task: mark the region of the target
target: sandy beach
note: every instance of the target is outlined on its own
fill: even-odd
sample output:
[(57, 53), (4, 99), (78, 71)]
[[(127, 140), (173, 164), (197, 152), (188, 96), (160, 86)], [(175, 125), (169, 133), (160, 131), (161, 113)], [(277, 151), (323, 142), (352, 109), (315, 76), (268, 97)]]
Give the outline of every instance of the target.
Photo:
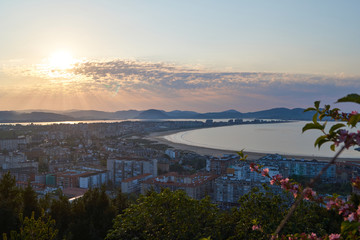
[[(189, 131), (194, 129), (183, 129), (181, 130), (175, 130), (159, 132), (154, 132), (143, 138), (146, 139), (170, 146), (176, 149), (195, 152), (201, 155), (221, 156), (225, 154), (236, 154), (236, 151), (225, 150), (194, 146), (171, 142), (164, 138), (164, 136), (170, 135), (175, 133)], [(300, 159), (311, 160), (315, 159), (321, 161), (331, 161), (330, 157), (307, 156), (297, 155), (290, 155), (280, 154), (289, 159)], [(243, 151), (248, 157), (249, 160), (256, 160), (270, 153), (251, 152)], [(358, 159), (350, 158), (340, 158), (336, 161), (359, 161)]]

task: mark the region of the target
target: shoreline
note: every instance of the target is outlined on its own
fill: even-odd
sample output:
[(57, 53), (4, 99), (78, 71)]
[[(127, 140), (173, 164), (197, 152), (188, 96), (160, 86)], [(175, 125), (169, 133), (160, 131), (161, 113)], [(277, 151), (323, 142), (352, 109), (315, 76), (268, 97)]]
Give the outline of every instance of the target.
[[(143, 138), (151, 141), (155, 141), (161, 144), (164, 144), (179, 150), (190, 151), (197, 153), (201, 155), (206, 155), (215, 156), (219, 157), (225, 154), (237, 154), (237, 151), (217, 149), (198, 146), (189, 145), (185, 144), (172, 142), (163, 137), (166, 136), (181, 132), (185, 132), (197, 129), (182, 129), (180, 130), (172, 130), (157, 132), (153, 132)], [(304, 155), (284, 154), (278, 154), (288, 159), (298, 159), (311, 160), (315, 159), (319, 161), (331, 161), (333, 157), (309, 156)], [(248, 160), (256, 160), (269, 154), (273, 154), (274, 153), (258, 152), (252, 152), (244, 151), (244, 155), (248, 155)], [(336, 161), (341, 162), (346, 162), (350, 161), (355, 162), (359, 162), (359, 159), (355, 158), (340, 158)]]

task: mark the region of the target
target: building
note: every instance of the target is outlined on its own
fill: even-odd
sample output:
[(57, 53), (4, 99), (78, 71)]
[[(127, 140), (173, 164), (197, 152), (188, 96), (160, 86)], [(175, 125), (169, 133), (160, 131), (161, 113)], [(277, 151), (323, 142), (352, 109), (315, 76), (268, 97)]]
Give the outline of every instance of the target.
[(121, 182), (121, 189), (122, 193), (140, 193), (141, 189), (141, 183), (146, 180), (152, 177), (154, 177), (149, 173), (145, 173), (147, 174), (140, 175), (133, 177), (125, 179)]
[(72, 170), (67, 170), (67, 171), (55, 173), (56, 179), (56, 186), (60, 187), (64, 189), (67, 188), (79, 188), (79, 178), (82, 176), (86, 176), (88, 173), (84, 171)]
[[(234, 166), (230, 166), (227, 170), (227, 173), (223, 175), (215, 180), (215, 189), (214, 200), (224, 206), (232, 206), (236, 205), (240, 197), (250, 192), (253, 187), (258, 187), (260, 191), (264, 191), (262, 184), (269, 184), (269, 179), (256, 172), (251, 172), (249, 162), (243, 162)], [(269, 175), (272, 176), (279, 174), (278, 168), (269, 166), (264, 166), (264, 168), (269, 168)], [(274, 191), (278, 191), (281, 189), (279, 187), (269, 185)]]
[(107, 159), (107, 169), (110, 174), (109, 176), (111, 181), (116, 185), (121, 185), (121, 182), (125, 179), (149, 173), (153, 176), (157, 176), (157, 159), (148, 160), (150, 159), (132, 158), (117, 158), (115, 159)]
[(25, 182), (31, 182), (35, 180), (35, 176), (37, 172), (37, 169), (30, 167), (26, 168), (15, 168), (4, 170), (5, 169), (0, 169), (0, 179), (6, 174), (9, 172), (14, 178), (15, 176), (16, 181)]
[(38, 168), (38, 162), (34, 161), (29, 161), (24, 153), (20, 152), (11, 152), (6, 155), (2, 154), (0, 154), (0, 160), (1, 168), (3, 169), (7, 169), (33, 168), (37, 170)]
[[(323, 162), (315, 160), (315, 159), (310, 161), (302, 159), (289, 159), (285, 158), (278, 154), (270, 154), (258, 160), (260, 164), (275, 166), (279, 168), (279, 172), (285, 177), (289, 176), (290, 177), (295, 175), (304, 177), (308, 178), (312, 178), (318, 175), (318, 174), (329, 162)], [(337, 180), (336, 165), (334, 164), (329, 166), (329, 168), (322, 174), (321, 179), (327, 182), (336, 182)]]
[(222, 157), (218, 158), (219, 157), (210, 157), (206, 162), (206, 169), (207, 171), (218, 175), (225, 174), (228, 167), (234, 164), (238, 161), (239, 157), (240, 156), (234, 155), (229, 155), (227, 154)]
[(178, 150), (170, 149), (166, 149), (165, 152), (165, 154), (171, 158), (171, 159), (175, 159), (179, 157), (180, 156), (180, 152)]
[(106, 184), (109, 180), (109, 176), (108, 171), (102, 171), (100, 172), (88, 172), (79, 177), (79, 187), (82, 188), (86, 189), (93, 188), (101, 187), (101, 185)]
[(174, 172), (171, 172), (166, 174), (156, 177), (148, 179), (141, 184), (141, 193), (144, 194), (150, 189), (154, 189), (155, 191), (160, 192), (162, 188), (168, 188), (173, 191), (179, 190), (183, 190), (190, 197), (198, 200), (208, 196), (212, 197), (214, 187), (215, 179), (219, 176), (214, 174), (208, 173), (198, 173), (191, 175), (180, 175)]
[(18, 150), (20, 145), (26, 145), (28, 142), (27, 138), (23, 137), (18, 137), (20, 138), (6, 139), (0, 139), (0, 150), (5, 150), (5, 149), (9, 151), (13, 151)]

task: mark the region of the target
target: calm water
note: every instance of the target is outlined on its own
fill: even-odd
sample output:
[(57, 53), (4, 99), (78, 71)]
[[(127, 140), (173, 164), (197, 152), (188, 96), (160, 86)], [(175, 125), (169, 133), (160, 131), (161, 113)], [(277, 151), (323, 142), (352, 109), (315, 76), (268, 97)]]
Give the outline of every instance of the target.
[[(43, 125), (64, 124), (75, 124), (84, 123), (88, 124), (95, 123), (115, 123), (127, 121), (154, 121), (158, 122), (167, 121), (200, 121), (204, 122), (209, 119), (121, 119), (117, 120), (94, 120), (74, 121), (67, 121), (47, 122), (16, 122), (0, 123), (0, 125), (18, 125), (16, 124), (23, 125), (32, 125), (30, 124), (39, 125)], [(226, 122), (231, 119), (213, 119), (214, 122)], [(252, 121), (255, 119), (242, 119), (245, 121)], [(263, 121), (268, 121), (266, 120), (265, 120)]]
[[(314, 130), (310, 130), (302, 134), (302, 127), (309, 122), (302, 121), (277, 124), (257, 124), (241, 125), (213, 128), (201, 129), (182, 132), (163, 137), (172, 142), (204, 147), (227, 150), (233, 150), (238, 151), (242, 149), (246, 151), (255, 152), (289, 154), (311, 156), (319, 156), (330, 157), (335, 154), (329, 148), (330, 144), (324, 144), (320, 150), (314, 147), (314, 143), (317, 137), (321, 135), (319, 131)], [(350, 149), (342, 153), (341, 157), (352, 158), (356, 158), (360, 159), (360, 152)], [(335, 123), (327, 123), (330, 126)]]

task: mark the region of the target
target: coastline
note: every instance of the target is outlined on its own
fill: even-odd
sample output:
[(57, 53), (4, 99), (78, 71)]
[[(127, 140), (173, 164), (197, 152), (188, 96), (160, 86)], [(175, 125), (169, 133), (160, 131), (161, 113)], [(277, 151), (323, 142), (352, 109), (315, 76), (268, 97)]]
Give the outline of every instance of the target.
[[(179, 150), (190, 151), (197, 153), (201, 155), (221, 156), (225, 154), (237, 154), (236, 151), (217, 149), (197, 146), (187, 145), (186, 144), (171, 142), (163, 137), (166, 136), (181, 132), (185, 132), (190, 131), (196, 129), (183, 129), (179, 130), (173, 130), (158, 132), (153, 132), (143, 138), (151, 141), (155, 141), (161, 144), (164, 144)], [(288, 159), (298, 159), (311, 160), (315, 159), (321, 161), (331, 161), (332, 159), (331, 157), (309, 156), (303, 155), (279, 154)], [(244, 154), (248, 155), (247, 159), (252, 160), (256, 160), (262, 157), (273, 153), (259, 152), (252, 152), (244, 151)], [(341, 162), (353, 161), (359, 162), (360, 159), (352, 158), (340, 158), (336, 161)]]

